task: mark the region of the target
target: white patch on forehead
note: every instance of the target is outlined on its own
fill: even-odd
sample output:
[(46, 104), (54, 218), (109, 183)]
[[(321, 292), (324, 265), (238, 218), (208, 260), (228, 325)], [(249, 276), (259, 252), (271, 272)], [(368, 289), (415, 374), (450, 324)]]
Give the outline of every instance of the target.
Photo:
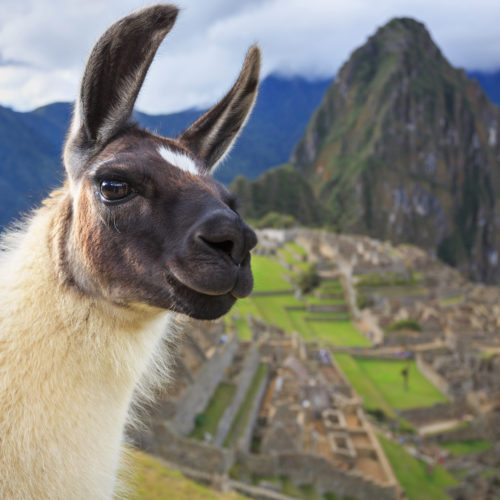
[(162, 158), (170, 164), (179, 168), (184, 171), (194, 175), (199, 175), (200, 173), (193, 159), (184, 153), (180, 152), (173, 151), (165, 146), (159, 146), (158, 151)]

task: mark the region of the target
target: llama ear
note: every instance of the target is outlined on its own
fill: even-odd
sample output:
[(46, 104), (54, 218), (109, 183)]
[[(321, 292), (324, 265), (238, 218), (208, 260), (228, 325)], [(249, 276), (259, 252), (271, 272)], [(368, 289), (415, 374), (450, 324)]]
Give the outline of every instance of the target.
[(178, 138), (204, 162), (208, 171), (213, 170), (232, 146), (247, 120), (252, 109), (257, 95), (260, 66), (260, 49), (254, 45), (249, 49), (239, 77), (233, 87), (222, 100), (202, 116)]
[(148, 7), (123, 18), (112, 25), (96, 43), (88, 59), (82, 80), (79, 97), (75, 105), (73, 120), (65, 147), (65, 155), (75, 153), (84, 158), (94, 153), (125, 126), (131, 115), (138, 94), (154, 56), (162, 40), (172, 27), (177, 17), (178, 9), (172, 5), (164, 4)]

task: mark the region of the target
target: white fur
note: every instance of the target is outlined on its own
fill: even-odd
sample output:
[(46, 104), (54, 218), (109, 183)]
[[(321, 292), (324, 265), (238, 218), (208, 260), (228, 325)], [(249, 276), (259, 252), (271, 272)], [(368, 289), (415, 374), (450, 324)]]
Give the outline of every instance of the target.
[(125, 308), (91, 298), (61, 283), (56, 274), (50, 251), (49, 237), (54, 209), (45, 207), (32, 219), (27, 228), (4, 238), (4, 248), (0, 259), (0, 499), (107, 499), (113, 496), (124, 428), (129, 407), (138, 382), (155, 362), (155, 355), (159, 350), (162, 336), (171, 329), (172, 313), (142, 305)]
[(174, 151), (164, 146), (160, 146), (158, 149), (159, 153), (165, 161), (166, 161), (171, 165), (175, 166), (180, 169), (193, 175), (199, 175), (200, 173), (193, 159), (186, 154)]

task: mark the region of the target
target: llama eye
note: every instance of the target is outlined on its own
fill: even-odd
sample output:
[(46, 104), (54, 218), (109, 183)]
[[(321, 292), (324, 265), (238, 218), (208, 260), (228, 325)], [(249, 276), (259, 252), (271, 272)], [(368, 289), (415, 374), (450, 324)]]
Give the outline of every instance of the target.
[(132, 191), (128, 183), (120, 181), (105, 180), (101, 182), (100, 187), (100, 192), (104, 199), (109, 201), (113, 201), (120, 200), (128, 196)]

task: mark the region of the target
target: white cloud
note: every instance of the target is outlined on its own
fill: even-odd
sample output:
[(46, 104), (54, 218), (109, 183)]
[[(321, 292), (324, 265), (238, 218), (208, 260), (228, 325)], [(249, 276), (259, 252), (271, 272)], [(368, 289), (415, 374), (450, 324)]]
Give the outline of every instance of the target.
[[(242, 1), (226, 0), (178, 0), (181, 12), (176, 25), (160, 49), (138, 101), (138, 109), (158, 113), (208, 105), (222, 96), (236, 78), (246, 51), (251, 44), (257, 41), (263, 50), (264, 74), (276, 71), (307, 76), (332, 76), (353, 50), (378, 28), (394, 16), (412, 16), (425, 23), (435, 40), (453, 64), (471, 69), (495, 69), (500, 67), (500, 34), (497, 21), (500, 17), (500, 2), (496, 0), (477, 0), (473, 2), (457, 2), (453, 0), (349, 0), (246, 0)], [(3, 62), (23, 62), (27, 65), (0, 65), (0, 103), (24, 110), (50, 102), (74, 99), (85, 60), (94, 41), (115, 19), (149, 3), (135, 0), (3, 0), (0, 4), (0, 51)]]

